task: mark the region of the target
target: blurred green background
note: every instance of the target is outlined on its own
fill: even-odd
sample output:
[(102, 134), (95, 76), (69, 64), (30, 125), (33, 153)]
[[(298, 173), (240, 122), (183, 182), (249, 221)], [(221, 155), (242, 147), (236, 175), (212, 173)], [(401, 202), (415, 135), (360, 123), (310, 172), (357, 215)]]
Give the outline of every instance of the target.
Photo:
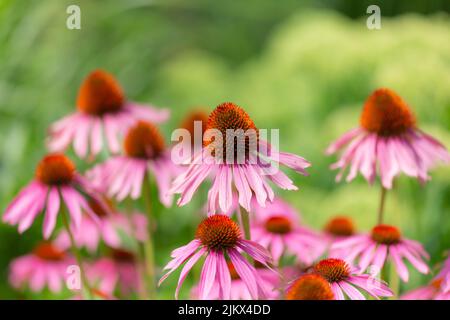
[[(345, 214), (353, 217), (360, 231), (367, 231), (375, 223), (379, 194), (378, 186), (371, 187), (360, 177), (350, 184), (334, 182), (335, 173), (327, 168), (336, 158), (323, 156), (326, 145), (345, 131), (358, 125), (358, 118), (364, 98), (377, 87), (386, 86), (395, 90), (413, 107), (422, 128), (450, 147), (450, 25), (448, 1), (278, 1), (260, 0), (238, 1), (136, 1), (24, 1), (0, 0), (0, 207), (2, 211), (21, 187), (33, 177), (35, 164), (45, 152), (44, 145), (46, 129), (50, 123), (73, 111), (79, 83), (93, 68), (104, 68), (117, 76), (131, 100), (172, 108), (172, 120), (162, 127), (167, 137), (191, 108), (203, 107), (208, 111), (221, 102), (232, 101), (244, 107), (260, 128), (280, 128), (281, 149), (304, 156), (313, 163), (309, 178), (290, 173), (301, 191), (280, 193), (302, 212), (304, 222), (318, 229), (334, 214)], [(395, 190), (388, 194), (386, 217), (388, 222), (400, 225), (405, 236), (422, 241), (432, 256), (432, 264), (441, 261), (444, 253), (450, 246), (450, 167), (440, 167), (432, 172), (432, 181), (422, 187), (416, 181), (403, 177), (398, 179)], [(157, 261), (164, 266), (171, 250), (189, 241), (201, 216), (198, 211), (205, 198), (198, 194), (188, 207), (163, 210), (160, 214), (160, 230), (157, 236)], [(0, 298), (52, 298), (49, 294), (36, 295), (15, 292), (7, 284), (8, 264), (14, 257), (27, 253), (41, 237), (41, 228), (37, 225), (20, 237), (13, 227), (0, 224)], [(371, 4), (379, 4), (382, 15), (382, 29), (371, 31), (366, 28), (366, 7)], [(77, 3), (81, 8), (81, 30), (67, 30), (66, 25), (66, 7)], [(171, 276), (161, 289), (160, 298), (172, 298), (177, 276)], [(402, 289), (410, 289), (431, 279), (412, 270), (412, 279)], [(182, 292), (187, 297), (190, 278)]]

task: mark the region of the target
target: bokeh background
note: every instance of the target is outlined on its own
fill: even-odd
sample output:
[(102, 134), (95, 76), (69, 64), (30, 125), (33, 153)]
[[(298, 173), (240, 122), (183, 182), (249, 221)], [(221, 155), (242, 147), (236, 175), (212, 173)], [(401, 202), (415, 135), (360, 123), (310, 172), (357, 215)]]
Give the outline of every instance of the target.
[[(162, 127), (167, 137), (192, 108), (203, 108), (208, 111), (221, 102), (232, 101), (244, 107), (260, 128), (280, 128), (281, 149), (303, 155), (313, 163), (308, 178), (292, 174), (300, 191), (279, 193), (302, 212), (303, 222), (319, 230), (332, 215), (343, 214), (353, 217), (360, 231), (367, 231), (375, 222), (379, 196), (379, 185), (370, 186), (360, 177), (350, 184), (333, 182), (335, 174), (327, 168), (336, 159), (324, 156), (326, 145), (345, 131), (357, 125), (362, 104), (366, 96), (377, 87), (386, 86), (395, 90), (412, 106), (422, 128), (450, 147), (450, 35), (449, 1), (424, 1), (277, 1), (263, 0), (229, 1), (184, 0), (174, 1), (24, 1), (0, 0), (0, 207), (2, 211), (17, 192), (33, 176), (35, 164), (44, 153), (46, 129), (50, 123), (74, 110), (74, 103), (80, 81), (94, 68), (103, 68), (115, 74), (132, 100), (172, 108), (172, 119)], [(450, 249), (450, 167), (442, 167), (432, 171), (432, 181), (424, 186), (404, 177), (397, 180), (395, 190), (388, 194), (386, 221), (401, 226), (405, 236), (422, 241), (432, 256), (431, 265), (441, 261), (445, 250)], [(183, 208), (160, 209), (157, 239), (157, 261), (164, 266), (171, 250), (189, 241), (201, 216), (198, 211), (205, 198), (199, 195), (191, 205)], [(39, 295), (15, 292), (8, 284), (8, 264), (13, 258), (28, 252), (42, 238), (39, 223), (20, 237), (15, 228), (0, 224), (0, 298), (56, 298), (46, 293)], [(366, 27), (366, 7), (371, 4), (379, 4), (382, 15), (382, 30), (369, 31)], [(66, 25), (66, 9), (69, 4), (79, 4), (82, 15), (82, 30), (67, 30)], [(410, 283), (401, 286), (403, 291), (425, 283), (432, 277), (412, 272)], [(177, 276), (171, 276), (161, 290), (159, 298), (172, 298)], [(186, 298), (193, 279), (189, 278), (181, 295)], [(87, 167), (78, 160), (80, 168)]]

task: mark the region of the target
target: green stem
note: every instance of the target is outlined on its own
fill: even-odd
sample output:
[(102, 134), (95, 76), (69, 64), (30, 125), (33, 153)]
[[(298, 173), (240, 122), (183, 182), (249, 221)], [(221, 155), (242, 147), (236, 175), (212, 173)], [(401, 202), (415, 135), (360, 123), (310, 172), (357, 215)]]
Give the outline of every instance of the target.
[(240, 209), (241, 222), (244, 232), (245, 239), (247, 240), (251, 240), (251, 236), (249, 218), (249, 213), (243, 208)]
[(151, 183), (150, 178), (147, 174), (144, 179), (143, 190), (143, 194), (145, 209), (147, 215), (148, 223), (148, 236), (146, 241), (142, 245), (141, 243), (143, 253), (145, 260), (146, 281), (148, 287), (149, 297), (151, 299), (156, 299), (156, 293), (155, 270), (154, 268), (155, 262), (154, 251), (153, 236), (154, 226), (153, 222), (152, 209), (151, 190), (150, 185)]
[(383, 219), (385, 204), (387, 189), (382, 186), (381, 187), (381, 193), (379, 206), (378, 213), (378, 219), (377, 223), (380, 224), (384, 223), (383, 222)]
[(83, 260), (82, 259), (81, 254), (76, 245), (74, 237), (69, 225), (67, 214), (66, 210), (62, 209), (62, 220), (65, 228), (68, 234), (71, 244), (71, 249), (76, 259), (78, 265), (80, 269), (80, 274), (84, 293), (85, 297), (89, 300), (92, 300), (91, 288), (90, 288), (86, 275), (83, 264)]

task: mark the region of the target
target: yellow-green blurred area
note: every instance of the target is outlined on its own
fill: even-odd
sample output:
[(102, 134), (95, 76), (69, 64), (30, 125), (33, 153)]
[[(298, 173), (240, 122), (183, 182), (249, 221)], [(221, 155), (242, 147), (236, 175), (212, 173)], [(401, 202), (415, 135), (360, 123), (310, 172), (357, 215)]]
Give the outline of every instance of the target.
[[(172, 119), (162, 126), (168, 143), (172, 131), (190, 110), (202, 108), (209, 111), (221, 102), (232, 101), (246, 109), (259, 128), (280, 128), (280, 149), (301, 155), (312, 162), (309, 178), (290, 172), (300, 191), (278, 193), (301, 211), (304, 223), (320, 230), (328, 219), (336, 214), (352, 216), (361, 232), (368, 231), (375, 222), (380, 190), (378, 183), (370, 187), (360, 176), (351, 183), (334, 183), (335, 174), (328, 167), (336, 158), (324, 156), (325, 146), (348, 129), (358, 126), (361, 108), (366, 96), (379, 86), (393, 88), (409, 103), (417, 116), (420, 127), (450, 147), (450, 25), (448, 1), (252, 1), (16, 1), (0, 0), (0, 207), (2, 212), (21, 187), (33, 178), (36, 163), (45, 152), (46, 129), (50, 123), (73, 111), (78, 88), (83, 78), (94, 68), (104, 68), (117, 76), (130, 99), (172, 109)], [(450, 245), (450, 167), (439, 167), (431, 172), (432, 180), (422, 187), (417, 181), (404, 177), (397, 179), (394, 190), (387, 194), (386, 222), (399, 225), (405, 236), (422, 242), (431, 255), (431, 265), (440, 262)], [(204, 186), (187, 207), (160, 210), (156, 242), (158, 265), (168, 263), (170, 251), (192, 239), (208, 189)], [(48, 293), (40, 294), (20, 293), (10, 288), (7, 281), (9, 262), (15, 257), (27, 253), (42, 236), (39, 220), (29, 231), (19, 236), (15, 228), (0, 224), (0, 298), (53, 298)], [(366, 26), (366, 9), (369, 4), (379, 4), (382, 16), (382, 30), (369, 30)], [(81, 7), (81, 30), (66, 29), (66, 8), (71, 3)], [(401, 290), (411, 289), (432, 279), (410, 268), (411, 279)], [(161, 287), (160, 298), (172, 298), (177, 279), (177, 272)], [(181, 293), (185, 298), (194, 279), (190, 276)], [(87, 165), (76, 160), (81, 169)]]

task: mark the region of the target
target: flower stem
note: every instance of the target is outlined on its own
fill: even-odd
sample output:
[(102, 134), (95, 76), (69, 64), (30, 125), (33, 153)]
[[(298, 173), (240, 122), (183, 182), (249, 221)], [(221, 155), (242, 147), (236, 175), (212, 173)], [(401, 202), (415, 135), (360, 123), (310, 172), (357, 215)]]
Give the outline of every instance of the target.
[(246, 240), (251, 240), (251, 236), (249, 218), (249, 214), (245, 209), (241, 207), (239, 211), (241, 220), (241, 223), (244, 231), (244, 235)]
[(379, 224), (381, 224), (383, 223), (383, 219), (385, 203), (387, 190), (384, 186), (381, 186), (381, 191), (379, 207), (378, 212), (378, 219), (377, 223)]
[(80, 269), (80, 273), (82, 284), (84, 291), (83, 293), (88, 300), (92, 300), (91, 288), (90, 288), (86, 275), (83, 264), (83, 261), (79, 249), (77, 248), (73, 234), (70, 228), (67, 216), (67, 213), (65, 209), (62, 209), (62, 220), (69, 237), (71, 245), (71, 249), (76, 259), (78, 265)]
[(146, 240), (142, 246), (142, 250), (144, 254), (145, 260), (145, 265), (147, 289), (149, 294), (149, 299), (155, 299), (156, 297), (155, 268), (154, 270), (155, 262), (154, 252), (153, 235), (154, 228), (152, 211), (151, 188), (151, 183), (150, 176), (146, 174), (143, 185), (143, 194), (145, 209), (147, 215), (148, 223), (148, 236)]

